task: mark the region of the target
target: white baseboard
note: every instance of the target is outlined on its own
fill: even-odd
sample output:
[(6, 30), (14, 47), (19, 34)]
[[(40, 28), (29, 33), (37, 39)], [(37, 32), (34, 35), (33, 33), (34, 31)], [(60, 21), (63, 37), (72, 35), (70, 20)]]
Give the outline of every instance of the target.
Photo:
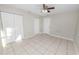
[(64, 39), (73, 41), (73, 39), (66, 37), (58, 35), (46, 33), (47, 34), (51, 36), (58, 37), (59, 38), (63, 38)]
[(41, 34), (42, 33), (38, 33), (36, 34), (31, 35), (33, 36), (26, 37), (23, 39), (28, 39), (33, 37), (37, 35), (37, 34)]

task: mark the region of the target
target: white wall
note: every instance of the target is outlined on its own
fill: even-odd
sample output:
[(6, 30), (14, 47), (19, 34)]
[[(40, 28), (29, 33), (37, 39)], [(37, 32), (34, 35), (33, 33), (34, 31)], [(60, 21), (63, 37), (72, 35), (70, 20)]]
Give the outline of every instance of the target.
[[(2, 23), (1, 23), (1, 13), (0, 13), (0, 30), (2, 30)], [(0, 46), (2, 46), (1, 34), (0, 34)], [(1, 32), (1, 31), (0, 31)]]
[(79, 48), (79, 11), (78, 14), (76, 25), (75, 32), (75, 36), (74, 41), (78, 48)]
[(51, 19), (50, 24), (51, 24), (50, 27), (50, 34), (53, 35), (60, 37), (61, 37), (65, 38), (69, 40), (73, 40), (74, 38), (75, 32), (75, 28), (78, 14), (76, 13), (78, 12), (72, 12), (68, 13), (63, 13), (50, 16)]

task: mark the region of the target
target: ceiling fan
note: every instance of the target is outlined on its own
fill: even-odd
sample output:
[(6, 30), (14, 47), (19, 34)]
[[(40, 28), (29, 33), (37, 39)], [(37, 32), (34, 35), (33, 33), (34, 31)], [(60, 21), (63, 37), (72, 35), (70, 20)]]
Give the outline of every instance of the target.
[(43, 8), (42, 12), (47, 13), (48, 12), (49, 13), (51, 9), (55, 9), (55, 7), (49, 7), (44, 4), (43, 3)]

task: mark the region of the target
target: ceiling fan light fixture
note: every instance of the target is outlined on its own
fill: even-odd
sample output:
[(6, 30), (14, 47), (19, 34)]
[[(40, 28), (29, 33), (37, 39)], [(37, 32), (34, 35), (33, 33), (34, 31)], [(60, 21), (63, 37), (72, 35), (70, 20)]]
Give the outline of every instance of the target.
[(48, 11), (45, 9), (42, 10), (43, 13), (47, 13)]
[(47, 5), (43, 4), (43, 8), (42, 13), (47, 14), (45, 13), (50, 13), (51, 8), (52, 9), (55, 9), (55, 7), (48, 7)]

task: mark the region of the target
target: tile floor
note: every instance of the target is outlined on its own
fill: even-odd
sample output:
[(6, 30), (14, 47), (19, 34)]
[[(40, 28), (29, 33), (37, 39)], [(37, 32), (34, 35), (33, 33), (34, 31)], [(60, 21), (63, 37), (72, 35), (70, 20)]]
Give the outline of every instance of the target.
[(73, 42), (68, 40), (63, 39), (51, 36), (50, 36), (47, 34), (39, 34), (31, 38), (24, 40), (21, 42), (15, 42), (8, 44), (6, 48), (4, 48), (0, 47), (0, 54), (3, 55), (78, 55), (79, 53), (79, 52), (77, 48)]

